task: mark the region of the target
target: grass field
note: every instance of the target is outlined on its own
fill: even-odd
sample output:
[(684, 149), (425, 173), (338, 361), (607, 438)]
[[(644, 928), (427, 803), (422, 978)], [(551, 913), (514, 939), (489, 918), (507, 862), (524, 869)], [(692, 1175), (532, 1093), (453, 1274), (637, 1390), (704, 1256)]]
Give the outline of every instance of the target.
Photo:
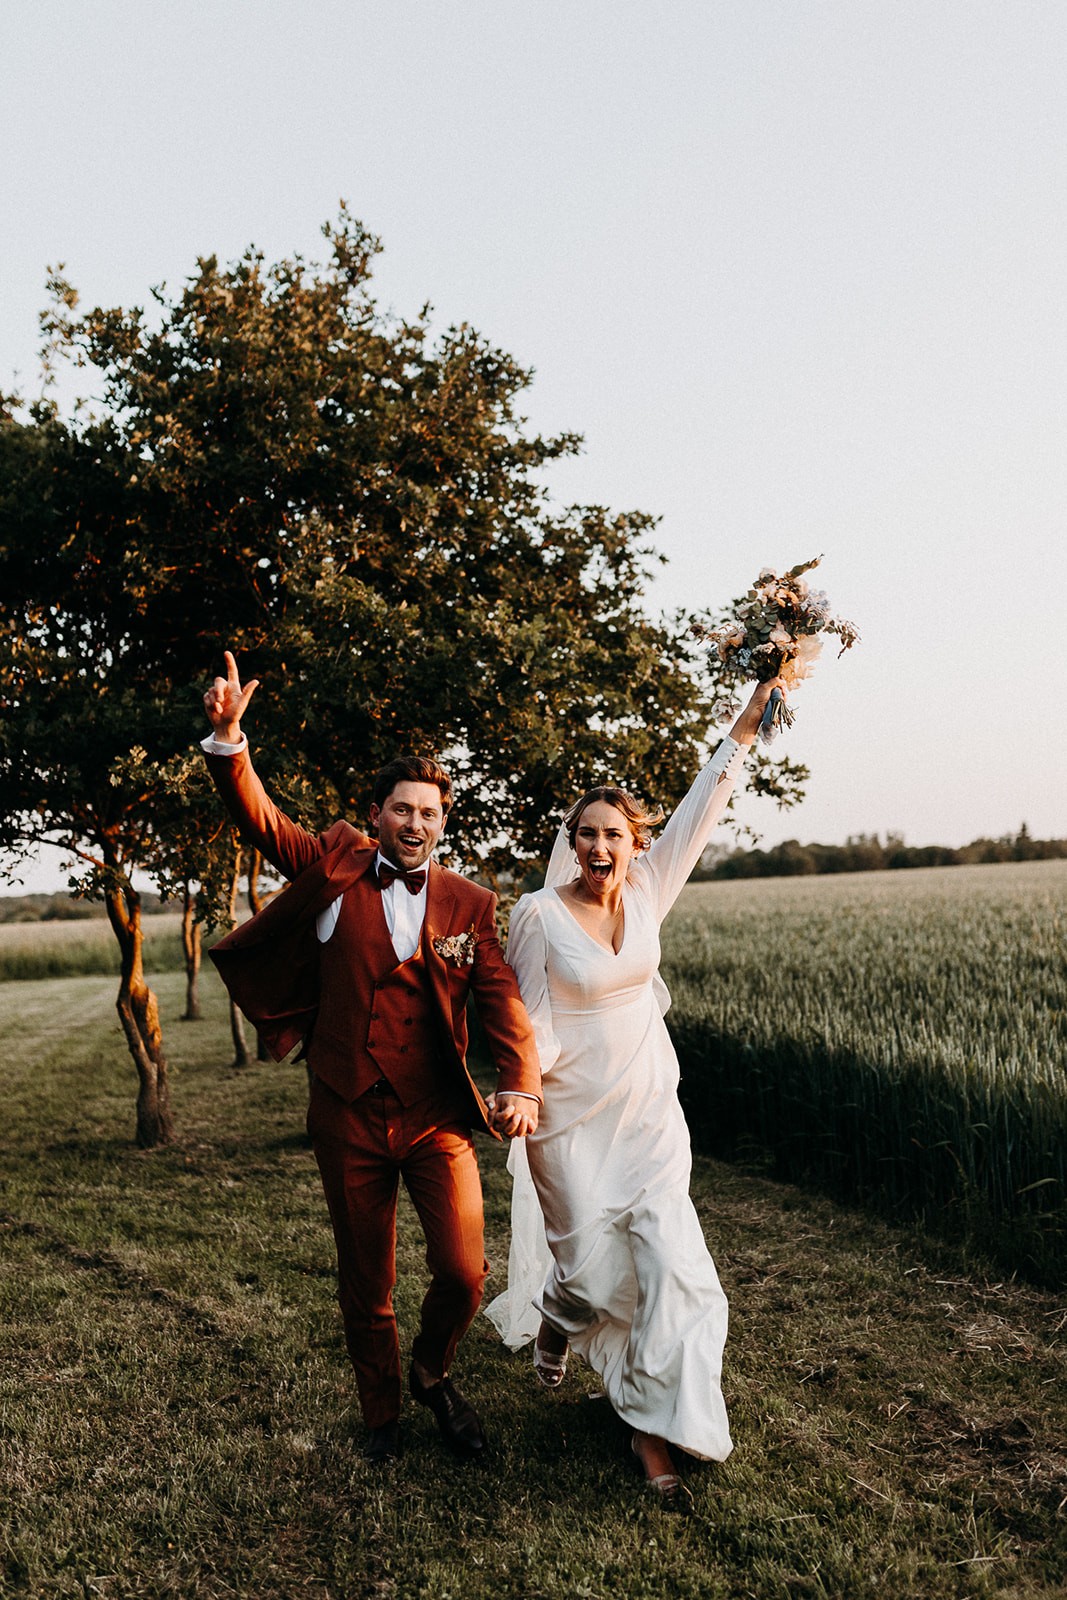
[[(95, 918), (77, 921), (43, 921), (28, 923), (0, 923), (0, 982), (119, 972), (119, 949), (107, 918)], [(144, 917), (146, 964), (148, 972), (171, 972), (183, 970), (183, 959), (180, 936), (181, 912), (166, 912)]]
[[(206, 1022), (179, 1024), (183, 984), (177, 974), (159, 978), (180, 1143), (151, 1155), (132, 1147), (134, 1079), (115, 1020), (110, 977), (17, 983), (0, 988), (5, 1113), (0, 1141), (0, 1594), (172, 1600), (559, 1600), (746, 1600), (1050, 1600), (1067, 1592), (1067, 1398), (1064, 1306), (1033, 1287), (965, 1274), (951, 1253), (802, 1192), (698, 1158), (693, 1190), (732, 1305), (725, 1383), (737, 1447), (725, 1465), (687, 1470), (696, 1512), (686, 1521), (665, 1517), (647, 1496), (627, 1456), (625, 1435), (581, 1368), (556, 1397), (538, 1389), (525, 1357), (509, 1355), (483, 1318), (465, 1339), (457, 1374), (482, 1411), (492, 1436), (491, 1461), (468, 1469), (444, 1456), (425, 1412), (406, 1406), (407, 1453), (391, 1475), (373, 1476), (358, 1457), (362, 1433), (342, 1344), (323, 1201), (302, 1132), (303, 1070), (266, 1064), (233, 1073), (220, 988), (205, 980)], [(502, 1150), (482, 1141), (493, 1293), (506, 1255), (507, 1189)], [(424, 1279), (420, 1238), (403, 1206), (397, 1308), (409, 1343)]]
[(769, 1159), (776, 1175), (813, 1181), (830, 1192), (879, 1204), (892, 1215), (915, 1214), (1055, 1283), (1067, 1275), (1067, 861), (691, 885), (664, 930), (664, 968), (675, 1002), (669, 1017), (682, 1056), (687, 1114), (704, 1147), (721, 1156)]

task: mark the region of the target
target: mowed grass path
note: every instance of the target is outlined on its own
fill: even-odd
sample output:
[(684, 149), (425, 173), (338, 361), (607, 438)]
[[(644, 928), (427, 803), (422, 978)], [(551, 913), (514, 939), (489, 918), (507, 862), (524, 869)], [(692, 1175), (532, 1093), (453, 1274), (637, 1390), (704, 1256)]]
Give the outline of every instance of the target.
[[(331, 1241), (303, 1128), (304, 1071), (287, 1065), (230, 1071), (222, 994), (206, 981), (207, 1022), (181, 1025), (182, 978), (160, 977), (180, 1144), (150, 1155), (132, 1147), (134, 1080), (113, 1013), (113, 979), (92, 977), (0, 986), (0, 1040), (5, 1113), (0, 1128), (0, 1590), (2, 1595), (352, 1600), (583, 1596), (870, 1600), (1061, 1596), (1066, 1593), (1067, 1399), (1064, 1308), (1034, 1288), (962, 1275), (951, 1256), (862, 1216), (709, 1161), (697, 1161), (693, 1190), (732, 1305), (725, 1383), (737, 1447), (727, 1464), (686, 1469), (696, 1508), (689, 1520), (666, 1518), (640, 1486), (622, 1430), (582, 1369), (550, 1396), (480, 1317), (464, 1343), (457, 1372), (491, 1429), (492, 1460), (477, 1469), (456, 1465), (442, 1452), (427, 1414), (407, 1405), (405, 1459), (386, 1477), (372, 1475), (358, 1457), (362, 1435), (334, 1299)], [(494, 1292), (506, 1259), (507, 1185), (502, 1149), (482, 1141)], [(398, 1312), (409, 1343), (425, 1278), (419, 1237), (407, 1204), (402, 1210)]]

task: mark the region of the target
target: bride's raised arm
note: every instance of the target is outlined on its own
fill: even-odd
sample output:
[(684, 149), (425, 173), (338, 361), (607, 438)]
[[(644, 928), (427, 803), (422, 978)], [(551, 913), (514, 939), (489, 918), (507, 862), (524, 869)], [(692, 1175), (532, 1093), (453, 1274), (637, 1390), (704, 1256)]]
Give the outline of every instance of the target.
[(757, 735), (764, 710), (775, 687), (783, 688), (778, 679), (757, 685), (750, 700), (710, 761), (706, 764), (645, 855), (635, 862), (632, 872), (642, 875), (651, 887), (659, 919), (664, 918), (694, 869), (727, 805), (748, 751)]

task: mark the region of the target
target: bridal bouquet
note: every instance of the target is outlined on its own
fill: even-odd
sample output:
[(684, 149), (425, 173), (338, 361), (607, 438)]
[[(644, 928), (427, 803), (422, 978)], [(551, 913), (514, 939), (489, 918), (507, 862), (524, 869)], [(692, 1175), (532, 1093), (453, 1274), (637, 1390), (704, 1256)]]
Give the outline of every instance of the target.
[[(854, 624), (833, 616), (825, 591), (811, 589), (803, 575), (819, 565), (821, 556), (780, 573), (765, 567), (745, 596), (735, 602), (725, 617), (715, 628), (693, 623), (693, 634), (709, 645), (709, 655), (720, 698), (716, 703), (716, 715), (728, 716), (735, 686), (754, 679), (762, 683), (778, 676), (792, 689), (809, 676), (822, 649), (822, 634), (835, 634), (840, 640), (840, 655), (860, 638)], [(782, 725), (791, 727), (795, 715), (776, 688), (760, 729), (762, 741), (769, 743)]]

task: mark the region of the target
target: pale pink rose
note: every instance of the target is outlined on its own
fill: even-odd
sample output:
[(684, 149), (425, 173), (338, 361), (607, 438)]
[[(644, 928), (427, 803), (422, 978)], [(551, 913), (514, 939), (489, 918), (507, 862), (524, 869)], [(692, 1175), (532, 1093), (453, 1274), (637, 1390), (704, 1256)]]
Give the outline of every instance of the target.
[(795, 687), (812, 673), (816, 661), (822, 649), (822, 640), (813, 635), (805, 635), (798, 642), (796, 653), (783, 667), (780, 675), (789, 688)]

